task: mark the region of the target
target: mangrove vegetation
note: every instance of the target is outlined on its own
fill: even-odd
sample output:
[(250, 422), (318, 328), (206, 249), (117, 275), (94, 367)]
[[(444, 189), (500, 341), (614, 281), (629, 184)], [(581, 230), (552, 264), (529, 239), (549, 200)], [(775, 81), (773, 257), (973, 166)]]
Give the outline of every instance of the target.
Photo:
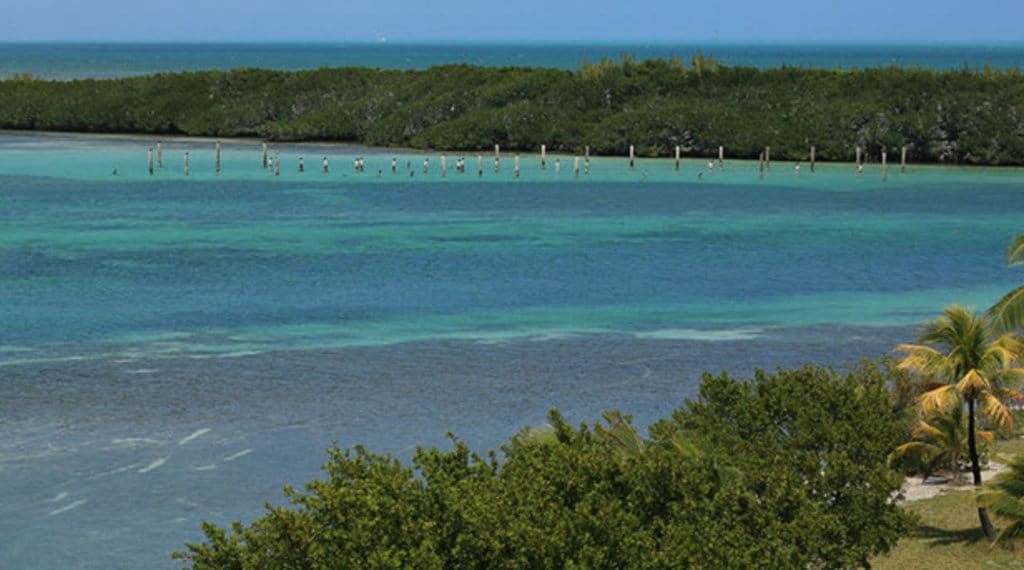
[(416, 72), (344, 67), (292, 72), (255, 69), (160, 74), (108, 80), (50, 81), (17, 74), (0, 81), (0, 129), (260, 138), (273, 141), (330, 141), (475, 153), (500, 145), (505, 150), (537, 152), (543, 143), (550, 151), (581, 153), (586, 145), (593, 154), (624, 155), (633, 144), (639, 156), (671, 156), (678, 145), (686, 156), (716, 156), (721, 144), (729, 157), (756, 158), (767, 145), (776, 159), (806, 160), (813, 145), (819, 160), (851, 161), (859, 145), (870, 162), (886, 151), (893, 161), (906, 146), (911, 161), (1001, 165), (1024, 165), (1024, 78), (1019, 71), (989, 68), (940, 71), (919, 68), (813, 69), (786, 66), (768, 69), (725, 66), (698, 53), (687, 61), (631, 58), (588, 63), (573, 71), (541, 68), (492, 68), (450, 64)]

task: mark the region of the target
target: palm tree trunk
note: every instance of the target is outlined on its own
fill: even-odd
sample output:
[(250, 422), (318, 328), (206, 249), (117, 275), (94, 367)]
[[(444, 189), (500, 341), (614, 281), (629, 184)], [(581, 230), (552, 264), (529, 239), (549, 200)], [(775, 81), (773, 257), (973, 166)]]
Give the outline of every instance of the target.
[[(967, 398), (969, 417), (968, 415), (969, 425), (968, 442), (974, 486), (982, 486), (982, 481), (979, 456), (977, 450), (975, 434), (975, 402), (974, 398)], [(987, 511), (983, 506), (977, 508), (982, 531), (990, 541), (994, 541), (997, 535), (994, 527), (988, 516)]]

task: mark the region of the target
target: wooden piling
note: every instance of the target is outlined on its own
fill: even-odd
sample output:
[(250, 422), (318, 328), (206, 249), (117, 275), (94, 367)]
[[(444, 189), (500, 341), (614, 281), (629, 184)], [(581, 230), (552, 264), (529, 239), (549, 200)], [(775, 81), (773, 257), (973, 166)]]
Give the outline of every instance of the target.
[(724, 171), (724, 146), (720, 145), (718, 150), (719, 164), (719, 169), (720, 171)]
[(221, 145), (220, 141), (216, 141), (215, 162), (215, 170), (218, 175), (221, 170)]
[(577, 178), (579, 177), (579, 157), (578, 155), (574, 157), (574, 177)]
[(154, 173), (154, 159), (153, 150), (154, 149), (150, 148), (147, 153), (148, 161), (148, 173), (153, 176)]
[(498, 144), (495, 144), (495, 149), (494, 147), (495, 153), (494, 164), (495, 172), (496, 174), (500, 172), (500, 148)]
[(901, 150), (901, 173), (905, 173), (906, 167), (907, 147), (903, 146)]
[(862, 161), (862, 150), (860, 146), (856, 146), (856, 165), (858, 168), (861, 167)]
[(629, 166), (630, 170), (633, 170), (635, 166), (635, 150), (634, 145), (629, 145)]
[(815, 169), (816, 151), (816, 147), (812, 146), (810, 150), (810, 172), (814, 173)]
[(681, 149), (680, 145), (675, 145), (675, 171), (679, 172), (680, 168), (680, 161)]
[(160, 142), (158, 140), (156, 147), (157, 151), (157, 168), (163, 169), (162, 168), (162, 147)]
[(546, 145), (542, 144), (541, 147), (541, 169), (542, 171), (546, 170)]
[(481, 177), (483, 176), (483, 160), (482, 155), (478, 155), (478, 176)]
[(770, 146), (766, 146), (765, 149), (765, 164), (766, 170), (770, 170)]
[(518, 154), (515, 154), (514, 159), (514, 178), (518, 179), (520, 176), (520, 158)]
[(446, 177), (446, 155), (442, 154), (440, 158), (441, 174), (442, 178)]
[(765, 161), (765, 153), (763, 150), (759, 155), (759, 179), (764, 181)]
[(189, 152), (186, 151), (184, 155), (184, 174), (186, 177), (189, 176), (190, 171), (189, 162)]
[(267, 143), (263, 142), (262, 145), (262, 166), (265, 170), (268, 166), (268, 148)]
[(885, 182), (887, 181), (887, 153), (882, 151), (881, 155), (882, 169), (882, 181)]
[(275, 151), (274, 157), (274, 161), (275, 171), (274, 169), (275, 176), (280, 176), (280, 159), (279, 152)]

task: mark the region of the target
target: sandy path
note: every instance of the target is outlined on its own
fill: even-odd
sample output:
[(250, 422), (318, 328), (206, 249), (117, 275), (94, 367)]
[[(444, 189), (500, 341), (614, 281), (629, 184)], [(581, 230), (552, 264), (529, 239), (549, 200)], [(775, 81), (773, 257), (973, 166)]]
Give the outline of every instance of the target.
[[(950, 478), (932, 477), (923, 483), (919, 477), (908, 477), (903, 486), (904, 498), (899, 502), (906, 503), (931, 498), (945, 492), (954, 491), (972, 491), (975, 487), (968, 482), (972, 479), (968, 470), (963, 483), (955, 483)], [(991, 481), (995, 476), (1007, 469), (1002, 463), (990, 462), (987, 469), (982, 472), (983, 482)]]

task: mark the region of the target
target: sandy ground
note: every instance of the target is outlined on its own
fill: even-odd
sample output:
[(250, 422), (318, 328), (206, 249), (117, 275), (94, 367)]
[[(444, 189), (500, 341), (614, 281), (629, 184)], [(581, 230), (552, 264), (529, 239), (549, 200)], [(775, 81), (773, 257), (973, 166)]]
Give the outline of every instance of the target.
[[(903, 486), (904, 498), (899, 502), (906, 503), (931, 498), (946, 492), (954, 492), (971, 491), (975, 488), (970, 482), (972, 478), (969, 471), (964, 474), (963, 481), (958, 483), (948, 478), (936, 477), (929, 478), (926, 482), (922, 482), (920, 477), (907, 478)], [(1007, 469), (1004, 465), (994, 462), (990, 462), (987, 469), (982, 472), (983, 482), (991, 481), (995, 476)]]

